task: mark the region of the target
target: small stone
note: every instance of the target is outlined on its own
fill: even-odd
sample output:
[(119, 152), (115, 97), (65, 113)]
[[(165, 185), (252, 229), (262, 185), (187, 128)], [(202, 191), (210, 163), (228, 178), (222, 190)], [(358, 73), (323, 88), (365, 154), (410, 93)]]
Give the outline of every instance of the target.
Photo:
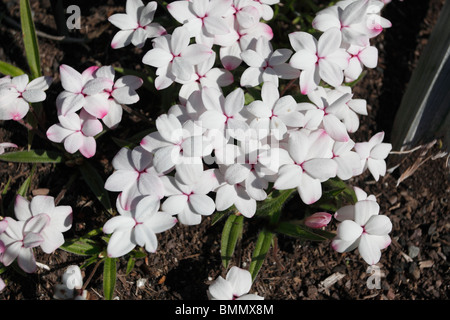
[(419, 252), (420, 252), (420, 248), (416, 246), (412, 245), (410, 247), (409, 245), (408, 252), (408, 256), (412, 258), (413, 259), (418, 256)]

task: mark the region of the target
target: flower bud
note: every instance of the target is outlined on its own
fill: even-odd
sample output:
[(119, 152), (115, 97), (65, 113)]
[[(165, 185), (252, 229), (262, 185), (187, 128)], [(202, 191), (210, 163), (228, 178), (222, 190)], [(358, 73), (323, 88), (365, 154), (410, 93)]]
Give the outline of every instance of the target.
[(324, 227), (331, 221), (332, 215), (328, 213), (324, 212), (317, 212), (310, 216), (305, 219), (305, 225), (312, 228), (320, 228)]

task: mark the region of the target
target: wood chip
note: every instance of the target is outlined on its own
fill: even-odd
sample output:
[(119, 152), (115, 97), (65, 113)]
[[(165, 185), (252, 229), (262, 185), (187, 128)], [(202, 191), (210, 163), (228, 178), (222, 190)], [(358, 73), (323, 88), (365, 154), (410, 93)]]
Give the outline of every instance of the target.
[(425, 268), (429, 268), (433, 266), (434, 264), (435, 263), (431, 260), (426, 260), (424, 261), (420, 261), (419, 264), (419, 268), (421, 269)]
[(341, 272), (336, 272), (328, 277), (324, 280), (320, 282), (318, 290), (320, 292), (327, 292), (330, 287), (340, 280), (345, 277), (345, 274), (339, 273)]

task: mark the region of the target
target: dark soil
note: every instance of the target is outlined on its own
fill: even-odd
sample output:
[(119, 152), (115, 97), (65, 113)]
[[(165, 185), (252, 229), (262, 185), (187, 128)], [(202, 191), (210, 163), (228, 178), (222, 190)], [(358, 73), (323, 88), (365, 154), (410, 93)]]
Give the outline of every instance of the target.
[[(367, 173), (348, 182), (376, 196), (382, 212), (393, 221), (392, 243), (383, 253), (378, 265), (382, 274), (381, 288), (368, 289), (367, 281), (371, 274), (367, 270), (367, 265), (356, 252), (340, 254), (333, 251), (328, 243), (307, 242), (279, 236), (251, 290), (268, 299), (279, 300), (438, 300), (449, 299), (450, 220), (448, 202), (450, 188), (449, 179), (448, 156), (441, 153), (440, 141), (436, 140), (408, 153), (390, 156), (387, 168), (395, 168), (376, 183)], [(120, 259), (115, 295), (121, 300), (205, 300), (207, 287), (218, 276), (227, 274), (220, 262), (220, 238), (223, 222), (211, 226), (211, 219), (206, 217), (200, 225), (191, 227), (178, 225), (159, 236), (159, 250), (145, 259), (139, 259), (131, 274), (125, 275), (127, 260)], [(362, 142), (381, 130), (386, 132), (385, 141), (389, 142), (392, 123), (411, 75), (425, 46), (445, 0), (408, 0), (401, 2), (395, 0), (386, 7), (383, 15), (393, 23), (393, 27), (384, 31), (373, 43), (379, 48), (379, 66), (370, 71), (354, 89), (355, 97), (367, 99), (370, 116), (361, 117), (361, 126), (355, 139)], [(114, 65), (142, 71), (141, 57), (143, 51), (138, 49), (112, 50), (109, 44), (116, 30), (105, 18), (116, 12), (123, 12), (123, 2), (110, 0), (101, 2), (78, 1), (82, 14), (81, 30), (70, 31), (69, 36), (75, 38), (86, 37), (93, 41), (82, 43), (68, 43), (39, 36), (43, 74), (54, 77), (54, 83), (48, 92), (46, 111), (49, 123), (56, 122), (53, 102), (60, 90), (58, 65), (66, 63), (80, 70), (92, 65)], [(71, 205), (74, 212), (73, 228), (65, 234), (66, 238), (77, 237), (103, 225), (107, 218), (81, 177), (65, 189), (72, 168), (59, 165), (38, 165), (30, 187), (33, 194), (46, 193), (54, 197), (64, 195), (59, 204)], [(48, 266), (49, 270), (41, 267), (36, 274), (25, 275), (11, 271), (1, 275), (7, 282), (7, 287), (0, 294), (1, 300), (51, 300), (54, 286), (68, 265), (84, 263), (84, 258), (59, 250), (49, 255), (36, 250), (37, 261)], [(1, 0), (0, 11), (4, 15), (0, 25), (0, 59), (27, 70), (20, 33), (12, 21), (20, 21), (17, 1)], [(124, 138), (149, 127), (138, 116), (126, 114), (119, 128), (99, 138), (98, 154), (90, 161), (105, 178), (112, 173), (111, 160), (120, 147), (111, 142), (111, 137)], [(37, 30), (57, 36), (57, 28), (52, 12), (51, 1), (31, 1)], [(232, 265), (248, 267), (258, 230), (251, 220), (246, 220), (244, 233)], [(16, 190), (30, 174), (31, 165), (25, 164), (0, 163), (0, 190), (11, 176), (10, 190)], [(0, 122), (0, 141), (10, 141), (26, 147), (27, 131), (18, 122)], [(84, 271), (86, 282), (91, 275), (87, 288), (92, 299), (103, 300), (102, 269), (90, 265)], [(141, 101), (132, 108), (149, 118), (157, 116), (161, 111), (156, 97), (144, 89), (140, 89)], [(296, 214), (300, 200), (295, 196), (286, 206), (287, 214)], [(33, 146), (37, 148), (51, 147), (49, 143), (36, 136)], [(330, 276), (339, 278), (328, 287), (323, 284)], [(3, 199), (4, 207), (10, 203), (12, 196), (10, 191)], [(145, 285), (139, 288), (136, 282), (145, 278)], [(115, 201), (116, 194), (111, 194), (111, 202)]]

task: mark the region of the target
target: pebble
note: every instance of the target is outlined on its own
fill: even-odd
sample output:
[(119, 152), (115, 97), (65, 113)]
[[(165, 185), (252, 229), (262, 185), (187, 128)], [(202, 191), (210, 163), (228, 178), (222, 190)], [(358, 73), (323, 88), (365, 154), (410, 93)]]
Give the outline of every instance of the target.
[(412, 245), (410, 247), (409, 245), (408, 252), (408, 256), (412, 258), (413, 259), (418, 256), (419, 252), (420, 252), (420, 248), (416, 246)]

